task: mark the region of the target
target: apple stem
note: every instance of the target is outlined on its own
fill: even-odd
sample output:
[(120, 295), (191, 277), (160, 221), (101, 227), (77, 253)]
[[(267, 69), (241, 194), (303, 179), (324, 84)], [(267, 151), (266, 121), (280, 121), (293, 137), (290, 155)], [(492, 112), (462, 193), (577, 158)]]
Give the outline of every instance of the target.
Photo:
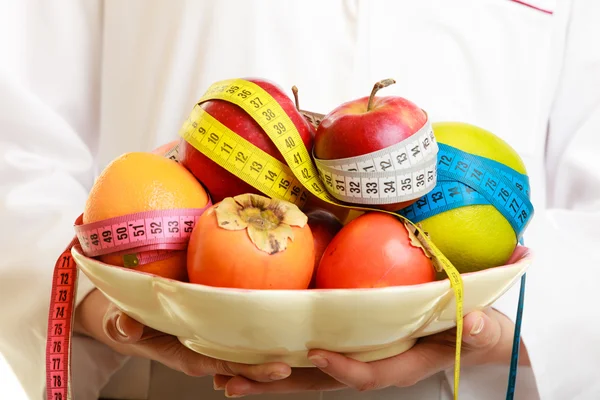
[(298, 93), (298, 89), (295, 85), (293, 86), (292, 87), (292, 91), (294, 95), (295, 103), (297, 110), (300, 111), (299, 100)]
[(379, 90), (397, 82), (393, 79), (389, 78), (390, 79), (385, 79), (380, 81), (375, 84), (370, 95), (367, 107), (367, 111), (370, 111), (372, 107), (375, 96), (375, 95)]

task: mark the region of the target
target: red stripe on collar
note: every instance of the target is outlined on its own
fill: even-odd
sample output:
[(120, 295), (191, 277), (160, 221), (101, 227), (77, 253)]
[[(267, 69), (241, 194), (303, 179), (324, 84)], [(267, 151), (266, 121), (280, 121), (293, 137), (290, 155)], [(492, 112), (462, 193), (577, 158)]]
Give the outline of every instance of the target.
[(553, 14), (553, 11), (536, 6), (525, 1), (519, 0), (509, 0), (514, 2), (531, 8), (544, 13), (551, 15)]

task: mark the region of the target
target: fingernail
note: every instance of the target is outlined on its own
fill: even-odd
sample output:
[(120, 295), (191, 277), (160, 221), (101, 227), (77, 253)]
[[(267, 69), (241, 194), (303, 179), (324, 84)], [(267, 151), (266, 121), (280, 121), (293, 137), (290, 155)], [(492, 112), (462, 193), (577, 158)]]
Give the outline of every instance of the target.
[(270, 374), (269, 377), (272, 380), (281, 380), (286, 378), (290, 375), (288, 373), (280, 372), (274, 372)]
[(312, 355), (314, 356), (310, 356), (309, 359), (315, 366), (320, 368), (324, 368), (328, 366), (328, 360), (322, 356), (318, 355)]
[(225, 397), (230, 398), (239, 398), (244, 396), (240, 394), (230, 394), (226, 392), (225, 395)]
[(216, 381), (213, 381), (213, 386), (214, 390), (224, 390), (225, 386), (223, 385), (218, 384)]
[(115, 323), (116, 329), (121, 336), (125, 338), (129, 337), (128, 336), (124, 331), (121, 326), (120, 320), (121, 316), (122, 315), (118, 315), (116, 318)]
[(483, 316), (480, 316), (478, 320), (473, 326), (470, 332), (471, 337), (472, 336), (475, 336), (479, 334), (483, 330), (485, 322)]

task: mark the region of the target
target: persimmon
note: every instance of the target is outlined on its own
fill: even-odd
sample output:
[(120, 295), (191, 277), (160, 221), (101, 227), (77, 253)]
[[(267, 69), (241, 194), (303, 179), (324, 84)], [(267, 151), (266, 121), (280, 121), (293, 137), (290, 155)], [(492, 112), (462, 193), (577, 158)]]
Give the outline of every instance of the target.
[(234, 197), (228, 197), (208, 209), (199, 219), (191, 235), (188, 246), (187, 267), (190, 282), (209, 286), (250, 289), (308, 289), (314, 267), (314, 242), (307, 216), (295, 205), (289, 202), (265, 197), (253, 194), (244, 194)]
[(309, 288), (314, 288), (316, 284), (316, 274), (321, 258), (327, 247), (336, 234), (341, 230), (343, 226), (339, 219), (331, 212), (325, 209), (314, 209), (306, 213), (313, 237), (315, 252), (315, 259), (313, 274)]
[(342, 228), (329, 244), (322, 257), (317, 270), (316, 287), (329, 289), (338, 288), (369, 288), (421, 284), (435, 280), (435, 266), (414, 234), (408, 230), (402, 221), (392, 215), (379, 212), (368, 212), (358, 217)]

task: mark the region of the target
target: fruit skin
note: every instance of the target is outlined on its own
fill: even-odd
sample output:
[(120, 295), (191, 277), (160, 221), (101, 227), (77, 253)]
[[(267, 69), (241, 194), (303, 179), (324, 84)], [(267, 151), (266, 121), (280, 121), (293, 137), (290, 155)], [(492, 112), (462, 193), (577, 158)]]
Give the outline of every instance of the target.
[(314, 288), (316, 284), (316, 277), (319, 264), (322, 256), (330, 242), (343, 227), (343, 225), (335, 215), (328, 211), (323, 209), (316, 209), (306, 213), (313, 237), (315, 251), (313, 275), (309, 287)]
[[(121, 155), (108, 164), (96, 180), (90, 192), (84, 208), (83, 223), (89, 223), (124, 215), (147, 211), (178, 208), (203, 208), (209, 201), (207, 193), (191, 173), (175, 162), (157, 154), (141, 152), (133, 152)], [(186, 251), (177, 251), (169, 258), (132, 268), (139, 271), (152, 273), (163, 277), (183, 281), (187, 281), (186, 258)], [(122, 256), (109, 254), (98, 257), (100, 261), (112, 265), (123, 266)]]
[[(517, 240), (514, 230), (502, 214), (493, 205), (474, 205), (450, 210), (433, 216), (421, 222), (422, 226), (436, 245), (461, 273), (472, 272), (503, 265), (508, 261), (517, 245)], [(470, 124), (458, 122), (440, 122), (432, 124), (438, 142), (452, 146), (469, 153), (495, 160), (523, 174), (527, 174), (524, 163), (516, 151), (507, 143), (497, 136), (482, 128)]]
[(302, 227), (292, 226), (294, 238), (288, 242), (288, 246), (285, 250), (271, 255), (257, 248), (251, 241), (246, 230), (227, 230), (219, 227), (215, 210), (219, 203), (211, 207), (199, 218), (189, 241), (187, 262), (189, 279), (191, 283), (220, 287), (247, 289), (278, 289), (299, 290), (308, 288), (314, 266), (314, 247), (312, 234), (308, 223)]
[(328, 202), (324, 201), (317, 197), (309, 193), (308, 200), (302, 210), (308, 213), (319, 210), (323, 210), (333, 214), (340, 221), (346, 221), (349, 217), (352, 212), (351, 208), (342, 207), (336, 204), (332, 204)]
[(423, 126), (427, 119), (426, 113), (409, 100), (395, 96), (375, 97), (373, 108), (367, 112), (368, 96), (341, 104), (324, 117), (317, 129), (315, 139), (315, 156), (321, 159), (338, 159), (358, 156), (374, 152), (393, 145), (411, 136)]
[[(367, 111), (369, 96), (341, 104), (324, 117), (316, 131), (314, 153), (316, 158), (328, 160), (359, 156), (380, 150), (400, 142), (411, 136), (424, 126), (427, 120), (427, 116), (425, 112), (412, 102), (404, 98), (395, 96), (375, 97), (372, 109)], [(384, 210), (393, 211), (403, 208), (416, 201), (415, 200), (398, 203), (373, 206)]]
[(369, 212), (360, 216), (345, 226), (333, 239), (327, 248), (321, 260), (317, 273), (317, 288), (323, 289), (346, 288), (370, 288), (422, 284), (433, 281), (435, 277), (435, 271), (432, 262), (424, 253), (423, 249), (412, 244), (408, 232), (403, 223), (393, 216), (385, 213), (377, 212)]
[[(180, 142), (180, 162), (198, 178), (207, 189), (214, 203), (220, 202), (227, 197), (233, 197), (240, 194), (249, 193), (262, 194), (258, 190), (246, 183), (211, 160), (182, 138)], [(200, 104), (202, 108), (228, 128), (285, 164), (285, 160), (273, 142), (263, 130), (243, 109), (236, 105), (222, 100), (211, 100)], [(275, 84), (265, 79), (244, 79), (258, 85), (270, 94), (279, 104), (290, 118), (309, 152), (313, 145), (314, 129), (298, 111), (290, 98)]]
[(178, 139), (171, 141), (162, 145), (151, 151), (152, 153), (165, 156), (164, 155), (167, 153), (175, 146), (179, 143)]

